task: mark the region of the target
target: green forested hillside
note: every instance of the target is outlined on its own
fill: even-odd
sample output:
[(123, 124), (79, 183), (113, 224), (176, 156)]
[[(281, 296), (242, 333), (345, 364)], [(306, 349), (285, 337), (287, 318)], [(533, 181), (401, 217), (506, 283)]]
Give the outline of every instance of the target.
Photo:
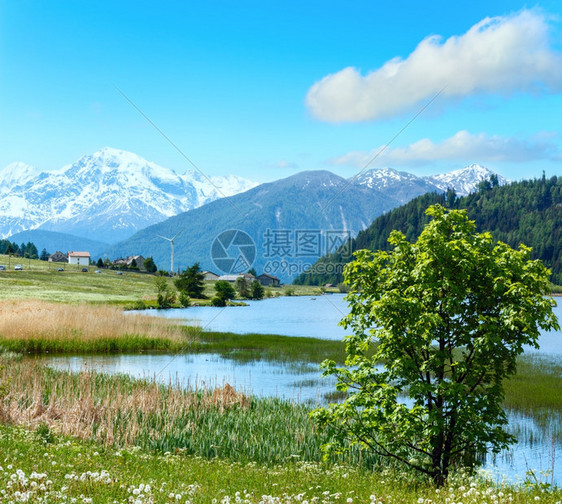
[[(475, 221), (479, 231), (490, 231), (495, 239), (505, 242), (515, 248), (522, 243), (533, 248), (533, 257), (541, 259), (552, 271), (552, 283), (562, 285), (562, 177), (553, 177), (547, 180), (544, 176), (539, 179), (514, 183), (500, 187), (492, 182), (485, 181), (481, 183), (478, 191), (465, 197), (457, 198), (454, 193), (440, 194), (426, 194), (375, 219), (372, 224), (351, 242), (351, 251), (366, 248), (373, 250), (388, 248), (388, 236), (393, 229), (401, 230), (411, 242), (417, 237), (429, 219), (424, 212), (429, 205), (438, 203), (450, 208), (467, 209), (469, 217)], [(309, 272), (296, 278), (294, 283), (317, 285), (342, 282), (342, 266), (352, 258), (346, 249), (340, 249), (337, 253), (322, 257)]]

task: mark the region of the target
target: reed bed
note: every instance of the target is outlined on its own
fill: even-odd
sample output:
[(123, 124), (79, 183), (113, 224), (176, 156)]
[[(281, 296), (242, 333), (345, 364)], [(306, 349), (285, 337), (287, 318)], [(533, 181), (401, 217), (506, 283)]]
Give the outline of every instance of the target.
[(558, 359), (542, 355), (532, 355), (520, 357), (517, 364), (517, 373), (505, 382), (505, 403), (507, 407), (525, 413), (535, 413), (538, 408), (562, 413), (562, 362)]
[(137, 380), (121, 375), (110, 376), (91, 371), (74, 374), (54, 370), (24, 359), (19, 362), (11, 362), (0, 371), (0, 383), (9, 383), (0, 415), (7, 422), (17, 423), (33, 428), (45, 423), (54, 432), (99, 442), (108, 446), (137, 446), (150, 451), (173, 453), (179, 451), (209, 458), (217, 457), (240, 461), (254, 461), (262, 463), (277, 463), (295, 459), (320, 461), (322, 457), (320, 446), (326, 440), (316, 429), (305, 406), (276, 399), (255, 400), (237, 392), (228, 385), (214, 390), (186, 390), (178, 384), (164, 385), (145, 380)]
[(199, 330), (195, 328), (186, 329), (174, 325), (173, 321), (136, 314), (126, 314), (115, 306), (79, 304), (69, 305), (37, 300), (10, 300), (0, 303), (0, 347), (13, 351), (24, 353), (69, 353), (163, 351), (178, 351), (186, 348), (195, 341)]

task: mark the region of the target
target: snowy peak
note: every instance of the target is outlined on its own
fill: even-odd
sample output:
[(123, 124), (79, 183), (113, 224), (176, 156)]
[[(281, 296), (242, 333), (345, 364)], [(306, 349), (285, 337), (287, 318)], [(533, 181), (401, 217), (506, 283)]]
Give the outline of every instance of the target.
[(463, 168), (434, 176), (420, 177), (406, 172), (398, 171), (388, 167), (369, 170), (349, 179), (352, 183), (389, 193), (402, 203), (404, 203), (417, 196), (431, 191), (445, 191), (450, 188), (454, 189), (458, 196), (464, 196), (477, 190), (480, 182), (493, 176), (497, 176), (500, 185), (508, 183), (507, 179), (478, 164), (472, 164)]
[(465, 196), (472, 192), (476, 191), (480, 182), (493, 176), (497, 176), (499, 184), (502, 185), (509, 183), (509, 180), (478, 164), (472, 164), (463, 168), (442, 174), (429, 177), (428, 180), (435, 184), (440, 189), (445, 191), (449, 188), (453, 188), (458, 196)]
[(14, 162), (1, 169), (0, 170), (0, 194), (5, 189), (10, 187), (22, 185), (39, 175), (39, 171), (34, 167), (22, 162)]
[(4, 194), (0, 201), (0, 237), (5, 237), (18, 232), (30, 229), (41, 229), (69, 233), (108, 242), (123, 239), (141, 229), (224, 196), (228, 196), (245, 191), (258, 184), (232, 175), (207, 178), (197, 173), (191, 172), (181, 175), (133, 153), (108, 147), (104, 147), (93, 154), (83, 156), (75, 162), (55, 171), (38, 174), (37, 170), (22, 163), (13, 163), (0, 172), (0, 192)]
[(377, 168), (362, 172), (358, 175), (351, 178), (354, 183), (372, 188), (384, 189), (385, 187), (391, 186), (404, 180), (409, 180), (418, 179), (415, 176), (406, 172), (400, 172), (394, 169), (387, 167), (382, 168)]

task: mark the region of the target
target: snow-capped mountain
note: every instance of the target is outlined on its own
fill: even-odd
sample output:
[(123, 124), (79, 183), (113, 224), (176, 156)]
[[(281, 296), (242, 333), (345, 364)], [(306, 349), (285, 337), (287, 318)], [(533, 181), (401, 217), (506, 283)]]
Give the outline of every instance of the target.
[(258, 184), (232, 175), (206, 178), (198, 173), (189, 171), (182, 175), (144, 159), (136, 154), (106, 147), (91, 155), (84, 156), (74, 163), (56, 171), (40, 173), (22, 163), (13, 163), (0, 172), (0, 236), (6, 237), (19, 231), (30, 229), (42, 229), (68, 233), (109, 242), (121, 240), (141, 229), (219, 198), (248, 190)]
[(405, 172), (386, 167), (382, 168), (373, 169), (363, 172), (356, 176), (351, 178), (352, 183), (380, 191), (395, 198), (399, 203), (403, 204), (420, 195), (429, 192), (439, 190), (436, 185), (424, 178)]
[(2, 188), (9, 187), (24, 183), (40, 174), (39, 171), (34, 167), (22, 162), (14, 162), (2, 169), (0, 169), (0, 193), (2, 192)]
[[(0, 171), (0, 237), (5, 238), (22, 231), (37, 229), (75, 235), (110, 243), (123, 240), (142, 229), (225, 196), (230, 196), (252, 189), (257, 183), (232, 175), (208, 178), (196, 172), (189, 171), (181, 175), (132, 153), (106, 147), (91, 155), (84, 156), (72, 164), (51, 172), (41, 172), (24, 163), (12, 163)], [(460, 197), (476, 190), (480, 181), (493, 175), (491, 171), (479, 165), (474, 164), (462, 169), (430, 177), (422, 177), (389, 168), (372, 169), (349, 179), (346, 183), (371, 192), (371, 198), (393, 201), (392, 207), (405, 203), (415, 197), (431, 191), (443, 191), (452, 186)], [(331, 190), (332, 186), (340, 184), (340, 177), (335, 175), (320, 177), (315, 171), (298, 177), (290, 177), (280, 184), (301, 184), (303, 190), (315, 193), (319, 190)], [(365, 228), (373, 217), (365, 215)], [(498, 175), (499, 184), (507, 183), (506, 179)], [(261, 191), (267, 191), (268, 184), (263, 184)], [(343, 188), (335, 199), (340, 198)]]
[(433, 183), (440, 189), (445, 191), (449, 188), (453, 188), (458, 196), (465, 196), (472, 192), (476, 191), (480, 182), (485, 179), (489, 179), (493, 175), (497, 176), (499, 185), (504, 185), (510, 182), (508, 179), (478, 164), (472, 164), (463, 168), (438, 175), (427, 177), (427, 180)]
[(492, 175), (496, 175), (500, 185), (508, 183), (507, 179), (478, 164), (471, 164), (464, 168), (437, 175), (421, 177), (405, 172), (386, 167), (368, 170), (350, 179), (352, 183), (362, 185), (373, 189), (377, 189), (391, 195), (403, 204), (415, 197), (428, 192), (437, 191), (445, 191), (450, 188), (454, 189), (458, 196), (464, 196), (477, 190), (480, 182), (485, 179), (489, 179)]

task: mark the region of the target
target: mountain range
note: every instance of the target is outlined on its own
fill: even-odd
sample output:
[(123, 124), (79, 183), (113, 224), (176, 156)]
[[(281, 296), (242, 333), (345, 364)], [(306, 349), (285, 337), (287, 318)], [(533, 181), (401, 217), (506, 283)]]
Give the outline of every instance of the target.
[[(106, 147), (54, 172), (40, 172), (25, 163), (14, 163), (0, 171), (0, 237), (10, 237), (17, 242), (33, 241), (39, 249), (45, 248), (49, 251), (86, 248), (84, 239), (88, 237), (92, 255), (104, 255), (114, 258), (124, 255), (140, 254), (153, 257), (162, 268), (169, 269), (170, 243), (157, 236), (173, 237), (180, 232), (175, 244), (176, 266), (184, 267), (198, 260), (206, 269), (218, 269), (211, 256), (211, 248), (220, 234), (233, 229), (246, 232), (255, 247), (255, 269), (270, 267), (270, 272), (286, 280), (303, 266), (315, 260), (343, 237), (352, 237), (368, 226), (374, 218), (422, 194), (433, 192), (440, 193), (452, 187), (459, 197), (475, 190), (480, 182), (494, 173), (477, 164), (441, 175), (422, 177), (389, 168), (372, 169), (347, 179), (326, 171), (302, 172), (287, 178), (261, 185), (233, 175), (207, 179), (195, 171), (180, 175), (132, 153)], [(227, 234), (222, 253), (229, 260), (233, 250), (241, 251), (234, 242), (242, 237)], [(289, 258), (292, 270), (279, 273)], [(249, 258), (236, 257), (244, 268)], [(286, 242), (282, 251), (278, 242), (283, 236)], [(304, 249), (296, 242), (300, 239), (307, 240)], [(281, 256), (267, 249), (274, 245)], [(507, 179), (497, 176), (500, 184), (506, 183)]]
[(218, 176), (206, 178), (197, 172), (189, 171), (181, 175), (130, 152), (105, 147), (93, 154), (82, 157), (72, 164), (51, 172), (40, 172), (25, 163), (13, 163), (0, 171), (0, 236), (5, 238), (21, 231), (36, 229), (67, 233), (109, 243), (121, 240), (150, 225), (222, 197), (232, 195), (254, 187), (257, 183), (235, 176)]
[[(264, 271), (287, 281), (303, 271), (321, 256), (332, 251), (364, 229), (378, 216), (421, 194), (429, 192), (444, 192), (437, 184), (386, 168), (384, 172), (373, 170), (353, 179), (345, 179), (327, 171), (314, 171), (302, 172), (287, 178), (261, 185), (227, 199), (223, 198), (144, 229), (106, 250), (110, 257), (150, 253), (161, 267), (168, 269), (171, 254), (170, 245), (163, 237), (170, 238), (175, 237), (175, 268), (184, 268), (198, 260), (202, 267), (220, 273), (234, 273), (247, 271), (251, 265), (259, 272)], [(474, 165), (463, 172), (463, 176), (474, 176), (475, 186), (485, 176), (492, 173)]]

